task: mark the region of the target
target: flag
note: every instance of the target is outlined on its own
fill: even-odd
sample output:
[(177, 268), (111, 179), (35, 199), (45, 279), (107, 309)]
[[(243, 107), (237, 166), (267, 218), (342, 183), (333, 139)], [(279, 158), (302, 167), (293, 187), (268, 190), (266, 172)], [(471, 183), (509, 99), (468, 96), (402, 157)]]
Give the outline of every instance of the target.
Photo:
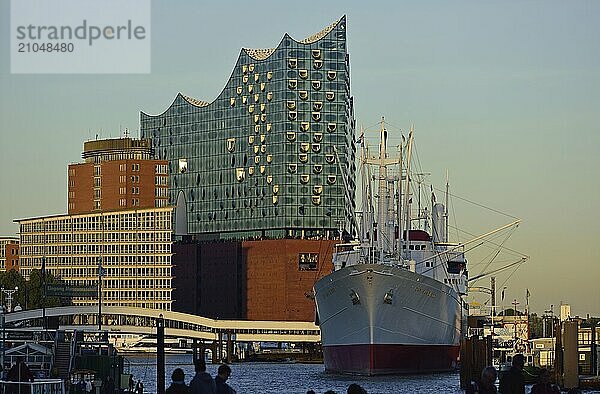
[(358, 139), (357, 138), (356, 143), (362, 143), (364, 139), (364, 132), (362, 132)]
[(503, 289), (501, 293), (501, 299), (503, 302), (505, 295), (505, 289)]
[(432, 203), (435, 204), (436, 200), (434, 190), (432, 185), (430, 185), (431, 191), (431, 195)]

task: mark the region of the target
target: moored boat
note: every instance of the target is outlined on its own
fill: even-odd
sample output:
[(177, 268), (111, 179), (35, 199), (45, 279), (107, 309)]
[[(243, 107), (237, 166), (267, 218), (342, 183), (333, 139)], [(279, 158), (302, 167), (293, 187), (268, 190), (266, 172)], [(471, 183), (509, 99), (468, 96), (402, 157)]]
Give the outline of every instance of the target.
[[(456, 368), (465, 309), (463, 299), (467, 289), (467, 272), (464, 245), (449, 243), (447, 237), (447, 212), (444, 204), (436, 203), (432, 192), (432, 210), (411, 211), (411, 197), (418, 192), (411, 189), (410, 157), (412, 146), (412, 130), (407, 142), (401, 146), (400, 158), (389, 157), (387, 150), (387, 130), (382, 119), (378, 157), (369, 157), (363, 137), (361, 160), (363, 171), (363, 198), (362, 229), (360, 239), (354, 243), (340, 245), (333, 258), (334, 272), (317, 281), (314, 286), (318, 322), (320, 326), (325, 368), (332, 372), (370, 375), (402, 373), (418, 373), (447, 371)], [(376, 210), (370, 184), (371, 178), (379, 182)], [(371, 177), (367, 165), (378, 166), (378, 174)], [(415, 222), (421, 223), (421, 229), (413, 228)]]

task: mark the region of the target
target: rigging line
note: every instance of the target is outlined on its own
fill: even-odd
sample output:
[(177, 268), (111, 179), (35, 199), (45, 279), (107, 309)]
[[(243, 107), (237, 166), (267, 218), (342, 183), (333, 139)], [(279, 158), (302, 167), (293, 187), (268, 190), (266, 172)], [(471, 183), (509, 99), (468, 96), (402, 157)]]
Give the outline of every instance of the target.
[(503, 267), (498, 268), (489, 272), (480, 274), (468, 279), (469, 283), (471, 281), (476, 281), (482, 278), (508, 269), (514, 266), (519, 266), (526, 262), (529, 259), (522, 257), (524, 258), (522, 258)]
[(402, 132), (403, 131), (401, 127), (395, 126), (396, 125), (389, 123), (386, 119), (385, 124), (390, 126), (390, 127), (398, 130)]
[[(484, 272), (492, 263), (500, 253), (502, 249), (501, 250), (501, 245), (496, 251), (494, 255), (490, 259), (481, 271)], [(508, 240), (508, 238), (513, 234), (508, 234), (505, 238), (502, 244)], [(477, 283), (477, 279), (476, 281), (473, 283)]]
[[(494, 251), (498, 248), (503, 249), (505, 253), (511, 256), (521, 257), (525, 254), (517, 253), (515, 253), (504, 249), (509, 249), (503, 245), (505, 241), (504, 241), (500, 244), (499, 244), (493, 241), (498, 237), (499, 239), (499, 235), (494, 235), (496, 236), (492, 236), (488, 239), (486, 239), (486, 248), (492, 249), (491, 250), (488, 255), (483, 258), (480, 258), (479, 261), (483, 260), (485, 258), (494, 253)], [(508, 235), (512, 237), (512, 232)]]
[[(507, 251), (519, 256), (524, 256), (529, 257), (529, 256), (514, 249), (504, 246), (495, 243), (490, 240), (491, 241), (486, 241), (489, 243), (495, 246), (502, 247), (503, 250)], [(457, 228), (457, 230), (462, 232), (470, 236), (475, 236), (475, 234), (473, 234), (465, 230), (462, 230)], [(512, 232), (513, 232), (517, 229), (513, 227)], [(452, 227), (454, 226), (449, 226)]]
[[(457, 223), (455, 208), (455, 204), (452, 202), (451, 204), (449, 201), (449, 205), (451, 205), (452, 210), (452, 214), (454, 223)], [(451, 226), (448, 224), (449, 227), (451, 227), (455, 228), (456, 232), (456, 237), (458, 242), (460, 243), (460, 233), (457, 225), (456, 227)], [(446, 207), (446, 211), (448, 211), (448, 207)], [(449, 221), (449, 218), (446, 218), (447, 221)], [(448, 192), (449, 195), (451, 196), (452, 195)], [(434, 186), (434, 190), (436, 190), (435, 188)]]
[[(380, 130), (381, 125), (380, 122), (378, 122), (374, 124), (366, 127), (363, 126), (363, 131), (375, 131), (379, 132)], [(387, 122), (384, 123), (387, 124)]]
[[(520, 218), (514, 216), (498, 210), (479, 203), (473, 201), (463, 197), (450, 193), (449, 194), (450, 196), (458, 199), (489, 210), (496, 213), (509, 217), (513, 219), (520, 220)], [(441, 189), (435, 186), (433, 186), (435, 190), (442, 191), (446, 189)]]

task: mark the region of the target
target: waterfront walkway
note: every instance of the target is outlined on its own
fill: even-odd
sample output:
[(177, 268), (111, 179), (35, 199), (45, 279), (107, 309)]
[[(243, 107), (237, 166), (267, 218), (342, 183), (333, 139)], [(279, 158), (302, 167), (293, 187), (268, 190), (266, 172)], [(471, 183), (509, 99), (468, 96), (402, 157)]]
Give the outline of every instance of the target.
[[(156, 334), (156, 321), (162, 314), (165, 324), (165, 336), (169, 337), (186, 338), (213, 341), (219, 340), (225, 334), (240, 342), (256, 342), (263, 341), (286, 342), (320, 342), (320, 329), (312, 322), (227, 320), (214, 319), (177, 312), (127, 307), (114, 307), (102, 306), (101, 329), (110, 333), (133, 334)], [(99, 319), (98, 306), (68, 306), (60, 307), (12, 312), (5, 315), (5, 320), (8, 330), (10, 326), (21, 329), (41, 329), (44, 313), (47, 319), (58, 319), (59, 328), (64, 330), (99, 331), (98, 323)]]

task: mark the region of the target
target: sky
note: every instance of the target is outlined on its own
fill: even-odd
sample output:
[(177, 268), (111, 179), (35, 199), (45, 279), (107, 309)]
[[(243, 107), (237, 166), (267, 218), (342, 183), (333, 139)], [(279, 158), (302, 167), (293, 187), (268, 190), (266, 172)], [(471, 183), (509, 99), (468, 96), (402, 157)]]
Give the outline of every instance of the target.
[[(501, 215), (459, 202), (451, 206), (456, 225), (473, 234), (484, 233), (520, 217), (522, 222), (505, 245), (518, 252), (506, 259), (530, 256), (518, 269), (497, 274), (498, 294), (506, 286), (504, 304), (516, 299), (524, 306), (526, 289), (530, 289), (530, 309), (539, 314), (562, 303), (571, 304), (572, 314), (600, 316), (600, 251), (596, 243), (600, 233), (600, 211), (594, 201), (600, 193), (600, 181), (596, 172), (600, 165), (600, 122), (597, 115), (600, 102), (600, 24), (600, 1), (514, 1), (492, 2), (470, 1), (440, 2), (357, 1), (297, 2), (270, 1), (201, 3), (196, 1), (152, 2), (151, 45), (151, 72), (147, 74), (30, 74), (11, 74), (9, 42), (10, 22), (9, 1), (0, 0), (0, 186), (0, 235), (15, 235), (18, 229), (13, 219), (65, 213), (67, 209), (67, 164), (81, 161), (82, 142), (95, 138), (115, 138), (127, 127), (132, 136), (139, 136), (139, 112), (162, 113), (179, 92), (209, 102), (217, 96), (227, 80), (241, 48), (268, 48), (276, 46), (285, 32), (298, 40), (313, 34), (345, 14), (348, 19), (348, 45), (351, 67), (351, 90), (354, 97), (357, 123), (370, 131), (384, 115), (392, 133), (408, 130), (413, 123), (420, 167), (431, 174), (429, 181), (441, 190), (449, 173), (451, 193), (511, 216)], [(470, 257), (472, 276), (486, 265)], [(477, 285), (490, 286), (486, 279)]]

